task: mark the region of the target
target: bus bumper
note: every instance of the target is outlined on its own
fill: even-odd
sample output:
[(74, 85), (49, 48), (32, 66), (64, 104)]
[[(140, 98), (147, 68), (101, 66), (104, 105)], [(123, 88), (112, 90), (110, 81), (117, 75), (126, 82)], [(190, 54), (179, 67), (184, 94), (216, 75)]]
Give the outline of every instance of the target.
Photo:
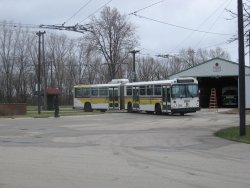
[(171, 113), (193, 113), (200, 110), (200, 107), (191, 107), (189, 108), (185, 108), (171, 109)]

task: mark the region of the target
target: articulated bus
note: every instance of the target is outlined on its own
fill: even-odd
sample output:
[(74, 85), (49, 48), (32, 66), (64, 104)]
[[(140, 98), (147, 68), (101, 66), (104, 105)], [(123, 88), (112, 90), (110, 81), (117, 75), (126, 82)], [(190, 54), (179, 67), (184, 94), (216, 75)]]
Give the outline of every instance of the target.
[(161, 114), (162, 113), (173, 114), (178, 113), (181, 115), (188, 113), (195, 112), (200, 109), (199, 104), (199, 98), (198, 83), (195, 78), (178, 78), (178, 79), (155, 81), (138, 82), (128, 83), (128, 81), (124, 79), (117, 79), (108, 84), (84, 85), (78, 85), (74, 87), (74, 108), (81, 108), (85, 111), (99, 110), (104, 111), (112, 109), (119, 110), (124, 109), (130, 113), (135, 112), (139, 112), (143, 111), (149, 113)]

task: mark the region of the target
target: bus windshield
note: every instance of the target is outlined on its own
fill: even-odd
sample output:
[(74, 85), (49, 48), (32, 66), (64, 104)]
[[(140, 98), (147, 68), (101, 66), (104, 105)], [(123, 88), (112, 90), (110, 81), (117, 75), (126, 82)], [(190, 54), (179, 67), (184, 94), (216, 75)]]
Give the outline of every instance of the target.
[(177, 85), (173, 85), (171, 90), (171, 94), (172, 98), (191, 98), (198, 97), (198, 85), (196, 84), (177, 84), (179, 85), (175, 84)]

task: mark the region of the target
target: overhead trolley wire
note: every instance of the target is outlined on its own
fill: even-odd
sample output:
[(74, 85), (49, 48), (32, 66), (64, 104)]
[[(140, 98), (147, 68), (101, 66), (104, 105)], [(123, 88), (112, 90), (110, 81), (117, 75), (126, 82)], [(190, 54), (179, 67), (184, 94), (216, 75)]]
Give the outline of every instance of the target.
[[(208, 21), (214, 14), (220, 10), (223, 5), (229, 1), (230, 0), (226, 0), (220, 4), (219, 7), (214, 10), (201, 24), (200, 23), (198, 27), (195, 28), (198, 29)], [(192, 31), (191, 33), (186, 36), (187, 37), (183, 39), (179, 44), (175, 46), (173, 50), (170, 50), (173, 52), (174, 51), (192, 36), (195, 32), (196, 31)], [(228, 6), (227, 4), (226, 8)], [(205, 36), (205, 33), (204, 34)]]
[[(216, 23), (217, 23), (219, 19), (227, 8), (232, 2), (232, 0), (229, 0), (225, 7), (217, 17), (214, 22), (213, 22), (209, 28), (210, 29), (212, 29)], [(204, 33), (202, 37), (195, 46), (201, 45), (200, 44), (205, 37), (206, 35), (206, 33)]]
[(83, 9), (90, 3), (94, 0), (90, 0), (81, 7), (69, 18), (63, 23), (63, 25), (70, 21), (73, 17), (74, 17)]
[(147, 17), (136, 14), (131, 14), (140, 18), (141, 18), (152, 21), (166, 25), (167, 25), (178, 28), (188, 30), (197, 32), (210, 34), (217, 35), (229, 36), (233, 36), (233, 34), (223, 33), (212, 32), (208, 31), (195, 29), (182, 26), (166, 22), (162, 21)]
[(109, 1), (100, 7), (95, 11), (88, 16), (86, 18), (79, 22), (80, 23), (84, 22), (86, 20), (91, 17), (98, 12), (112, 1), (114, 0), (109, 0)]
[(153, 6), (163, 2), (167, 0), (162, 0), (160, 1), (159, 1), (150, 5), (147, 6), (143, 8), (137, 10), (127, 15), (129, 15), (135, 14), (141, 11), (149, 8)]

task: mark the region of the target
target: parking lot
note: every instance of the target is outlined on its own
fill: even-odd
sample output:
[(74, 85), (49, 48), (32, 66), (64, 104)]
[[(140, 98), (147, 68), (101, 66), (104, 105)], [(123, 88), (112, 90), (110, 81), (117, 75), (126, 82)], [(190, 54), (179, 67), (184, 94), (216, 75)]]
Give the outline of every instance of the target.
[[(192, 187), (209, 187), (246, 188), (250, 187), (250, 145), (225, 140), (212, 136), (215, 131), (225, 127), (238, 126), (239, 116), (201, 110), (203, 111), (183, 116), (151, 115), (147, 114), (110, 113), (80, 116), (52, 118), (0, 119), (0, 188), (67, 188), (71, 187), (75, 188), (146, 188), (169, 187), (185, 188)], [(249, 114), (246, 121), (250, 124)]]

